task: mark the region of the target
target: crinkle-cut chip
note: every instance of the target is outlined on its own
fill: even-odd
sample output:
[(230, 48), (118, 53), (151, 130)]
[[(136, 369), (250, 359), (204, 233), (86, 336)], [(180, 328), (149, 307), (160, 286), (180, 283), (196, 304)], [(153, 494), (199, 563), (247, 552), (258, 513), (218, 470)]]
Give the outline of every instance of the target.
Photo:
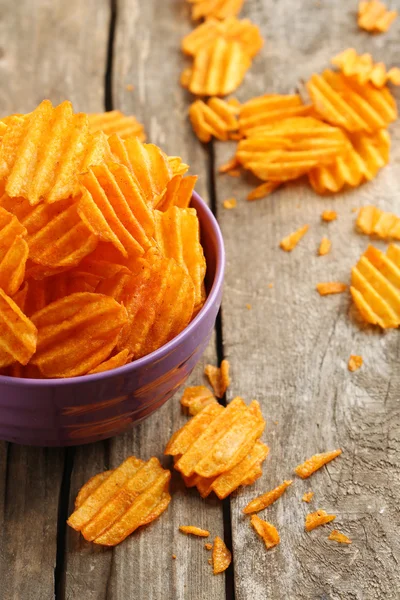
[(400, 240), (400, 217), (388, 212), (385, 212), (374, 206), (365, 206), (360, 209), (357, 219), (356, 225), (362, 232), (368, 235), (376, 235), (383, 239), (393, 239)]
[(342, 533), (337, 530), (332, 530), (328, 537), (329, 540), (339, 542), (337, 543), (351, 544), (352, 542), (346, 535)]
[(146, 462), (131, 456), (114, 470), (99, 474), (90, 480), (79, 493), (75, 505), (75, 510), (68, 520), (68, 524), (76, 530), (81, 532), (85, 539), (101, 545), (114, 546), (121, 542), (138, 527), (149, 523), (159, 516), (168, 506), (170, 499), (168, 488), (170, 477), (170, 472), (163, 469), (155, 457)]
[(400, 248), (392, 244), (388, 249), (386, 254), (370, 245), (352, 270), (351, 286), (350, 290), (354, 301), (364, 320), (372, 324), (377, 324), (382, 328), (394, 328), (400, 326), (400, 263), (396, 258)]
[(29, 248), (29, 259), (35, 263), (47, 267), (55, 268), (74, 267), (97, 247), (98, 237), (93, 234), (78, 214), (78, 204), (74, 199), (68, 198), (53, 204), (41, 203), (35, 206), (31, 206), (28, 200), (21, 198), (11, 198), (6, 194), (0, 198), (0, 206), (13, 213), (27, 231), (26, 241)]
[(202, 434), (214, 420), (216, 417), (224, 411), (224, 407), (214, 403), (207, 406), (189, 421), (180, 429), (173, 434), (166, 447), (164, 454), (181, 457), (180, 456), (187, 452), (192, 445)]
[(392, 23), (397, 17), (397, 11), (388, 11), (386, 5), (378, 0), (365, 0), (367, 1), (360, 0), (358, 7), (358, 24), (360, 28), (373, 33), (380, 33), (388, 31), (388, 30)]
[(332, 210), (324, 210), (321, 215), (321, 219), (326, 222), (330, 222), (336, 220), (337, 218), (337, 212)]
[(173, 156), (168, 156), (167, 159), (170, 168), (172, 172), (172, 175), (185, 175), (186, 173), (189, 169), (189, 165), (185, 164), (182, 160), (181, 157)]
[(196, 56), (198, 53), (214, 44), (216, 40), (221, 39), (228, 42), (237, 42), (243, 50), (246, 55), (251, 59), (260, 51), (264, 43), (259, 28), (248, 19), (244, 19), (240, 20), (234, 17), (228, 17), (222, 21), (212, 18), (208, 19), (203, 23), (197, 27), (189, 34), (183, 38), (181, 47), (184, 53), (191, 56)]
[(353, 372), (357, 370), (362, 367), (363, 361), (362, 356), (356, 355), (351, 355), (348, 362), (348, 370), (352, 372)]
[(71, 103), (66, 101), (54, 108), (49, 100), (44, 100), (30, 115), (22, 119), (17, 117), (10, 121), (0, 144), (0, 179), (6, 179), (6, 191), (10, 197), (22, 197), (28, 200), (31, 205), (36, 205), (43, 200), (52, 203), (66, 198), (78, 192), (78, 174), (92, 164), (102, 159), (108, 152), (107, 138), (103, 135), (90, 135), (87, 115), (82, 113), (74, 114)]
[[(131, 137), (125, 140), (114, 134), (108, 138), (108, 143), (112, 154), (118, 162), (128, 168), (132, 175), (135, 183), (143, 199), (151, 206), (157, 203), (158, 199), (165, 191), (168, 183), (173, 175), (178, 173), (173, 172), (173, 164), (162, 150), (153, 144), (143, 144), (137, 137)], [(183, 164), (181, 160), (180, 165), (181, 170)]]
[(179, 266), (174, 259), (155, 258), (154, 262), (131, 277), (125, 287), (120, 301), (126, 306), (129, 317), (129, 324), (123, 329), (118, 344), (118, 350), (128, 348), (134, 359), (149, 354), (168, 342), (180, 333), (189, 323), (193, 315), (195, 294), (193, 282), (185, 269)]
[(11, 377), (21, 378), (28, 379), (42, 379), (42, 375), (40, 371), (36, 366), (29, 363), (26, 365), (22, 365), (19, 363), (14, 363), (8, 367), (7, 371), (7, 375)]
[(274, 503), (277, 499), (281, 497), (288, 487), (292, 484), (292, 480), (285, 480), (284, 482), (272, 490), (256, 498), (249, 502), (243, 510), (244, 514), (249, 514), (260, 511)]
[(387, 87), (378, 90), (370, 83), (361, 85), (351, 78), (340, 73), (336, 73), (330, 70), (325, 70), (322, 75), (313, 74), (307, 84), (307, 88), (315, 109), (325, 120), (350, 132), (361, 132), (372, 133), (386, 127), (397, 118), (397, 109), (395, 100)]
[(105, 361), (87, 373), (88, 375), (93, 374), (99, 373), (107, 371), (123, 366), (129, 362), (129, 350), (125, 349), (109, 359)]
[(188, 535), (192, 535), (200, 537), (207, 537), (211, 534), (210, 533), (209, 531), (195, 526), (179, 526), (179, 530), (184, 533)]
[(316, 284), (316, 289), (321, 296), (323, 296), (343, 293), (348, 289), (348, 285), (344, 283), (340, 282), (320, 282)]
[(342, 449), (336, 449), (336, 450), (318, 454), (314, 455), (303, 463), (299, 465), (295, 468), (295, 473), (304, 480), (309, 477), (316, 471), (326, 464), (334, 459), (342, 453)]
[(78, 204), (78, 213), (89, 229), (104, 241), (111, 242), (125, 257), (142, 255), (152, 244), (152, 238), (154, 231), (154, 218), (151, 210), (142, 195), (133, 176), (125, 166), (115, 163), (92, 166), (87, 173), (81, 175), (81, 182), (84, 189)]
[(155, 228), (154, 237), (161, 253), (165, 258), (172, 259), (187, 272), (193, 282), (195, 293), (195, 311), (204, 301), (202, 288), (206, 272), (206, 263), (203, 250), (200, 241), (200, 227), (195, 208), (189, 208), (184, 209), (173, 206), (164, 212), (158, 210), (154, 211), (155, 223)]
[(324, 237), (323, 237), (320, 243), (318, 251), (319, 256), (323, 256), (328, 254), (330, 252), (331, 248), (331, 242), (328, 238)]
[(354, 78), (358, 83), (362, 85), (370, 81), (375, 87), (380, 88), (389, 82), (395, 85), (400, 85), (400, 69), (396, 67), (392, 68), (387, 71), (385, 64), (381, 62), (374, 64), (373, 60), (370, 54), (366, 53), (362, 55), (358, 55), (355, 49), (349, 48), (336, 56), (331, 60), (332, 64), (340, 69), (345, 76)]
[(16, 292), (12, 298), (12, 299), (17, 305), (24, 314), (26, 314), (25, 310), (25, 306), (28, 293), (29, 289), (29, 285), (28, 281), (25, 281), (22, 287)]
[(211, 365), (206, 365), (204, 372), (210, 383), (213, 388), (215, 394), (217, 398), (222, 398), (230, 384), (229, 369), (230, 367), (229, 362), (224, 358), (221, 362), (220, 367), (218, 367)]
[(267, 181), (257, 187), (248, 194), (247, 199), (248, 201), (252, 201), (267, 197), (269, 195), (278, 188), (282, 183), (278, 181)]
[(226, 198), (223, 202), (223, 207), (226, 209), (230, 210), (236, 207), (237, 206), (237, 202), (236, 198), (232, 198), (234, 197), (227, 199)]
[(6, 367), (12, 364), (16, 361), (23, 365), (27, 364), (35, 352), (37, 345), (37, 341), (38, 333), (35, 324), (25, 316), (16, 303), (0, 288), (0, 368)]
[(153, 205), (157, 210), (164, 211), (168, 210), (170, 207), (175, 206), (179, 208), (188, 208), (190, 204), (198, 176), (188, 176), (184, 177), (178, 174), (173, 176), (172, 179), (168, 182), (167, 187), (163, 195), (160, 196), (158, 201)]
[(26, 241), (26, 230), (15, 216), (0, 206), (0, 286), (7, 295), (12, 296), (18, 291), (25, 277), (25, 267), (29, 252), (28, 245)]
[(228, 140), (230, 132), (238, 130), (238, 122), (236, 116), (236, 109), (222, 99), (214, 97), (205, 102), (201, 100), (197, 100), (190, 105), (189, 110), (189, 117), (194, 131), (199, 140), (206, 143), (214, 137), (222, 141)]
[(244, 0), (188, 0), (192, 5), (192, 19), (197, 20), (203, 18), (207, 19), (212, 17), (223, 20), (229, 17), (237, 16), (240, 12), (244, 3)]
[(100, 294), (88, 293), (75, 293), (54, 302), (34, 314), (31, 319), (38, 330), (37, 350), (31, 362), (38, 366), (44, 376), (51, 378), (69, 377), (82, 375), (95, 368), (109, 357), (116, 345), (122, 328), (127, 324), (128, 318), (126, 309), (112, 298)]
[(181, 79), (181, 84), (185, 87), (193, 94), (199, 96), (226, 96), (238, 88), (242, 82), (247, 71), (251, 65), (251, 60), (239, 42), (226, 40), (222, 37), (218, 37), (214, 43), (203, 48), (195, 55), (192, 68), (188, 71), (186, 80)]
[(123, 139), (132, 136), (137, 136), (141, 142), (145, 141), (146, 137), (144, 130), (144, 126), (133, 116), (128, 116), (118, 110), (108, 111), (108, 112), (88, 114), (89, 128), (91, 133), (95, 133), (98, 131), (102, 131), (107, 135), (117, 134)]
[(310, 503), (314, 495), (314, 492), (310, 491), (304, 493), (302, 499), (303, 502)]
[(189, 414), (195, 416), (208, 405), (217, 403), (216, 399), (212, 392), (205, 386), (195, 386), (191, 387), (187, 387), (184, 391), (183, 395), (180, 402), (183, 407), (188, 408)]
[(305, 105), (300, 96), (296, 94), (292, 95), (268, 94), (253, 98), (240, 106), (239, 121), (239, 128), (241, 133), (246, 136), (250, 134), (255, 129), (269, 124), (275, 122), (279, 122), (285, 119), (290, 118), (310, 115), (313, 109), (312, 105)]
[(280, 246), (283, 250), (287, 252), (291, 252), (297, 245), (302, 238), (307, 232), (309, 228), (309, 224), (307, 224), (287, 236), (280, 241)]
[(389, 133), (383, 129), (373, 135), (361, 134), (355, 134), (350, 137), (351, 147), (349, 152), (346, 157), (339, 157), (330, 165), (325, 165), (319, 166), (311, 170), (308, 175), (310, 183), (315, 191), (320, 194), (328, 192), (336, 193), (340, 191), (346, 184), (355, 188), (365, 181), (372, 180), (377, 174), (379, 170), (389, 162), (390, 140)]
[(257, 533), (263, 540), (265, 544), (267, 551), (280, 543), (280, 537), (278, 532), (274, 525), (268, 522), (261, 519), (256, 515), (252, 515), (251, 520), (251, 524)]
[(334, 520), (337, 516), (327, 514), (325, 510), (320, 509), (312, 513), (306, 514), (305, 526), (305, 530), (309, 532), (318, 527), (326, 524)]
[(214, 575), (224, 572), (228, 568), (231, 563), (232, 559), (231, 553), (224, 542), (221, 538), (217, 536), (214, 540), (213, 546), (212, 557), (213, 571)]

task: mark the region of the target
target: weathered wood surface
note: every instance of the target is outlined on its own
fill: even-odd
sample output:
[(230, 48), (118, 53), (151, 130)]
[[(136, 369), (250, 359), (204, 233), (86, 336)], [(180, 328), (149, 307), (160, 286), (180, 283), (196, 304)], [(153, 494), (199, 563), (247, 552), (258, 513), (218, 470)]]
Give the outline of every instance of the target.
[[(393, 600), (400, 597), (400, 548), (396, 530), (399, 526), (400, 339), (398, 330), (382, 333), (361, 323), (347, 294), (322, 298), (315, 290), (316, 282), (335, 280), (349, 282), (350, 270), (370, 241), (355, 232), (352, 208), (370, 203), (400, 213), (400, 128), (398, 123), (391, 128), (393, 139), (391, 164), (371, 183), (331, 198), (319, 198), (305, 182), (284, 187), (266, 199), (248, 204), (245, 199), (251, 186), (243, 180), (217, 175), (217, 207), (226, 245), (228, 263), (222, 317), (224, 355), (231, 361), (233, 382), (228, 398), (239, 395), (260, 400), (268, 422), (265, 439), (272, 449), (263, 476), (255, 486), (239, 493), (231, 502), (236, 600), (270, 599)], [(299, 80), (328, 67), (331, 56), (348, 47), (370, 52), (390, 66), (398, 61), (398, 23), (387, 35), (375, 37), (357, 30), (354, 2), (265, 0), (246, 3), (244, 13), (259, 24), (267, 42), (237, 95), (241, 101), (261, 93), (294, 91)], [(276, 525), (281, 534), (281, 545), (268, 554), (241, 511), (249, 499), (293, 476), (293, 467), (313, 453), (343, 447), (343, 455), (306, 482), (296, 479), (283, 498), (260, 515)], [(354, 543), (347, 547), (328, 541), (329, 526), (305, 534), (304, 515), (320, 507), (337, 515), (334, 526), (348, 534)], [(284, 253), (278, 246), (280, 239), (307, 222), (311, 230), (291, 254)], [(349, 354), (362, 354), (365, 367), (352, 374), (347, 369)], [(234, 151), (225, 144), (216, 144), (216, 166), (224, 162)], [(332, 239), (332, 253), (318, 258), (317, 249), (323, 234)], [(339, 221), (322, 225), (319, 214), (328, 207), (338, 211)], [(233, 196), (238, 199), (237, 210), (223, 210), (222, 199)], [(309, 505), (300, 501), (306, 490), (315, 491), (314, 501)]]

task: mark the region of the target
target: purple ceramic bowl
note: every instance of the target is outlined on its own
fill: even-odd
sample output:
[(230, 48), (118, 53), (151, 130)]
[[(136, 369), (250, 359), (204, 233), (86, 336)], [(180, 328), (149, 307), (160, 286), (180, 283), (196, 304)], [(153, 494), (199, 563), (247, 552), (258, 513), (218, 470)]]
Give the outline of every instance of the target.
[(23, 444), (45, 446), (69, 446), (98, 441), (116, 435), (147, 417), (169, 399), (185, 381), (200, 358), (209, 341), (221, 302), (225, 261), (223, 239), (218, 225), (212, 213), (198, 194), (194, 192), (191, 204), (197, 211), (201, 229), (201, 238), (207, 262), (206, 286), (208, 293), (207, 299), (202, 309), (194, 319), (179, 335), (156, 351), (125, 366), (103, 373), (67, 379), (51, 379), (45, 380), (23, 379), (0, 376), (0, 439)]

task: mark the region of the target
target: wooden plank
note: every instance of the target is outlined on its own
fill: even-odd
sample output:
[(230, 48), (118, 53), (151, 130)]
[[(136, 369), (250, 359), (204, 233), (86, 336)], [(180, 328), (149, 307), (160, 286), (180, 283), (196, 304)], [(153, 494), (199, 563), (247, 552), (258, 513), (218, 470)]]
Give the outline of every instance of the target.
[[(109, 14), (109, 4), (107, 0), (82, 2), (78, 0), (35, 3), (25, 0), (12, 4), (2, 0), (0, 6), (2, 17), (0, 24), (0, 75), (4, 83), (0, 92), (0, 111), (2, 115), (31, 111), (45, 96), (55, 103), (71, 98), (77, 110), (101, 110), (103, 106)], [(0, 558), (0, 597), (9, 600), (42, 600), (54, 597), (57, 542), (57, 521), (65, 451), (58, 449), (30, 448), (2, 443), (0, 455), (0, 486), (2, 490)]]
[[(398, 330), (382, 333), (361, 323), (347, 294), (322, 298), (314, 290), (316, 282), (334, 280), (349, 281), (351, 268), (370, 241), (354, 232), (353, 207), (371, 203), (400, 214), (400, 180), (396, 163), (400, 160), (399, 123), (390, 128), (394, 138), (391, 165), (383, 170), (376, 181), (328, 199), (316, 196), (305, 182), (286, 186), (265, 200), (247, 204), (246, 197), (251, 188), (246, 180), (217, 175), (218, 214), (226, 244), (228, 263), (222, 316), (224, 353), (231, 363), (233, 384), (229, 394), (259, 399), (268, 422), (265, 438), (271, 449), (263, 476), (256, 485), (241, 492), (231, 502), (234, 551), (236, 600), (296, 598), (367, 599), (397, 598), (400, 587), (398, 540), (395, 531), (399, 516), (399, 422), (398, 403), (400, 380), (398, 373), (400, 339)], [(302, 1), (246, 2), (244, 14), (260, 25), (267, 43), (237, 95), (242, 101), (260, 93), (294, 91), (299, 80), (328, 67), (331, 56), (348, 47), (369, 52), (389, 65), (395, 64), (397, 36), (395, 27), (385, 36), (374, 37), (357, 30), (353, 3)], [(314, 453), (342, 446), (344, 455), (307, 481), (297, 479), (282, 499), (259, 515), (276, 524), (281, 534), (281, 545), (268, 553), (241, 510), (251, 498), (293, 476), (293, 467)], [(334, 526), (351, 536), (352, 546), (342, 546), (326, 540), (331, 526), (307, 534), (303, 531), (305, 514), (320, 507), (337, 515)], [(280, 239), (305, 223), (310, 223), (310, 232), (290, 255), (278, 248)], [(346, 367), (351, 353), (363, 355), (365, 365), (360, 371), (351, 374)], [(234, 146), (218, 143), (216, 147), (217, 164), (223, 163), (234, 152)], [(332, 240), (332, 254), (317, 258), (317, 247), (324, 234)], [(339, 211), (339, 221), (322, 225), (319, 214), (328, 207)], [(238, 207), (230, 212), (220, 207), (224, 198), (237, 196)], [(316, 498), (310, 505), (300, 502), (303, 492), (313, 489)]]
[[(152, 525), (135, 533), (114, 550), (103, 550), (84, 542), (75, 531), (67, 531), (65, 598), (83, 597), (88, 600), (124, 600), (131, 597), (153, 600), (223, 599), (225, 595), (224, 576), (214, 577), (207, 561), (209, 554), (204, 548), (204, 540), (185, 536), (177, 531), (180, 524), (194, 524), (210, 529), (213, 535), (223, 535), (222, 505), (214, 499), (204, 502), (194, 490), (186, 491), (179, 477), (175, 472), (172, 483), (173, 499), (167, 512)], [(115, 43), (113, 59), (113, 107), (134, 115), (145, 124), (149, 141), (159, 144), (169, 155), (179, 155), (193, 167), (192, 172), (201, 175), (196, 189), (207, 200), (207, 154), (191, 135), (186, 118), (188, 99), (178, 83), (180, 70), (185, 66), (179, 50), (180, 39), (190, 28), (187, 9), (182, 3), (149, 1), (145, 2), (121, 0), (117, 3)], [(157, 455), (165, 466), (172, 466), (170, 460), (163, 457), (162, 452), (171, 434), (187, 420), (179, 406), (179, 394), (132, 432), (115, 438), (108, 443), (78, 449), (71, 483), (71, 506), (78, 490), (91, 475), (107, 468), (114, 468), (129, 455), (134, 454), (144, 459)], [(212, 340), (202, 362), (195, 370), (189, 382), (193, 385), (202, 381), (202, 371), (206, 362), (216, 363), (215, 340)], [(134, 85), (133, 92), (126, 89), (126, 85)]]

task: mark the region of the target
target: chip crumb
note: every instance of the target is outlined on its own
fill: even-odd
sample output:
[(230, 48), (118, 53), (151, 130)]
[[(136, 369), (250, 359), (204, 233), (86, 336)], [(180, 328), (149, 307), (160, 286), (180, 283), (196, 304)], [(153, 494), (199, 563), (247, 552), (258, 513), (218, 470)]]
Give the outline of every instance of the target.
[(314, 495), (314, 492), (310, 491), (303, 494), (302, 501), (308, 503), (310, 503)]
[(225, 359), (223, 359), (219, 368), (212, 365), (206, 365), (204, 372), (208, 379), (214, 391), (215, 396), (218, 398), (222, 398), (230, 384), (229, 370), (230, 366), (228, 361)]
[(175, 554), (172, 554), (172, 559), (176, 560), (175, 559), (177, 558)]
[(252, 201), (264, 198), (271, 194), (271, 193), (281, 185), (281, 182), (273, 182), (269, 181), (262, 184), (257, 187), (250, 192), (247, 197), (247, 201)]
[(187, 535), (192, 535), (200, 537), (208, 537), (211, 533), (207, 530), (205, 530), (195, 526), (179, 526), (179, 530)]
[(357, 355), (351, 355), (348, 362), (348, 370), (352, 372), (353, 372), (359, 369), (363, 364), (363, 360), (361, 356)]
[(331, 248), (331, 242), (328, 238), (324, 237), (323, 237), (320, 243), (318, 251), (318, 255), (321, 256), (327, 255), (330, 252)]
[(332, 210), (324, 210), (321, 215), (321, 219), (326, 222), (330, 222), (336, 220), (337, 218), (337, 212)]
[(251, 524), (260, 537), (264, 540), (265, 545), (268, 550), (272, 548), (280, 543), (280, 537), (278, 532), (274, 525), (268, 522), (261, 519), (256, 515), (252, 515), (251, 520)]
[(351, 210), (352, 213), (358, 212), (359, 209), (357, 207), (353, 207)]
[(332, 530), (328, 537), (329, 540), (339, 542), (337, 543), (351, 544), (352, 542), (347, 536), (337, 530)]
[(212, 565), (210, 564), (212, 564), (212, 560), (210, 557), (208, 560), (208, 564)]
[(252, 305), (248, 303), (244, 306), (249, 310), (253, 309), (252, 308)]
[(134, 89), (134, 85), (132, 84), (127, 84), (126, 86), (126, 90), (129, 91), (133, 91)]
[(217, 536), (214, 541), (213, 548), (212, 560), (213, 568), (213, 573), (218, 574), (224, 572), (229, 566), (231, 562), (232, 558), (231, 553), (224, 542), (221, 538)]
[(254, 512), (258, 512), (264, 509), (272, 504), (279, 498), (283, 495), (287, 488), (292, 484), (292, 480), (285, 480), (282, 484), (249, 502), (243, 510), (244, 514), (250, 514)]
[(237, 204), (237, 200), (234, 198), (230, 198), (223, 201), (223, 205), (225, 209), (231, 209), (235, 208)]
[(308, 224), (305, 225), (294, 232), (293, 232), (281, 240), (280, 245), (281, 249), (287, 252), (291, 252), (296, 246), (304, 235), (305, 235), (309, 228)]
[(206, 550), (211, 550), (213, 546), (212, 543), (206, 543), (204, 546)]
[(217, 403), (216, 399), (212, 392), (205, 386), (192, 386), (185, 389), (180, 402), (183, 407), (188, 409), (190, 415), (195, 416), (208, 405)]
[(336, 294), (342, 293), (348, 289), (348, 285), (341, 282), (321, 282), (316, 284), (316, 289), (321, 296)]
[(268, 288), (272, 289), (274, 286), (275, 285), (271, 282), (268, 284)]
[(299, 465), (295, 468), (295, 473), (304, 480), (309, 477), (316, 471), (326, 464), (334, 459), (342, 453), (342, 449), (336, 449), (336, 450), (318, 454), (314, 455), (303, 463)]
[(331, 515), (327, 514), (325, 510), (320, 509), (312, 513), (306, 514), (305, 527), (306, 531), (311, 531), (316, 528), (332, 521), (336, 518), (336, 515)]

